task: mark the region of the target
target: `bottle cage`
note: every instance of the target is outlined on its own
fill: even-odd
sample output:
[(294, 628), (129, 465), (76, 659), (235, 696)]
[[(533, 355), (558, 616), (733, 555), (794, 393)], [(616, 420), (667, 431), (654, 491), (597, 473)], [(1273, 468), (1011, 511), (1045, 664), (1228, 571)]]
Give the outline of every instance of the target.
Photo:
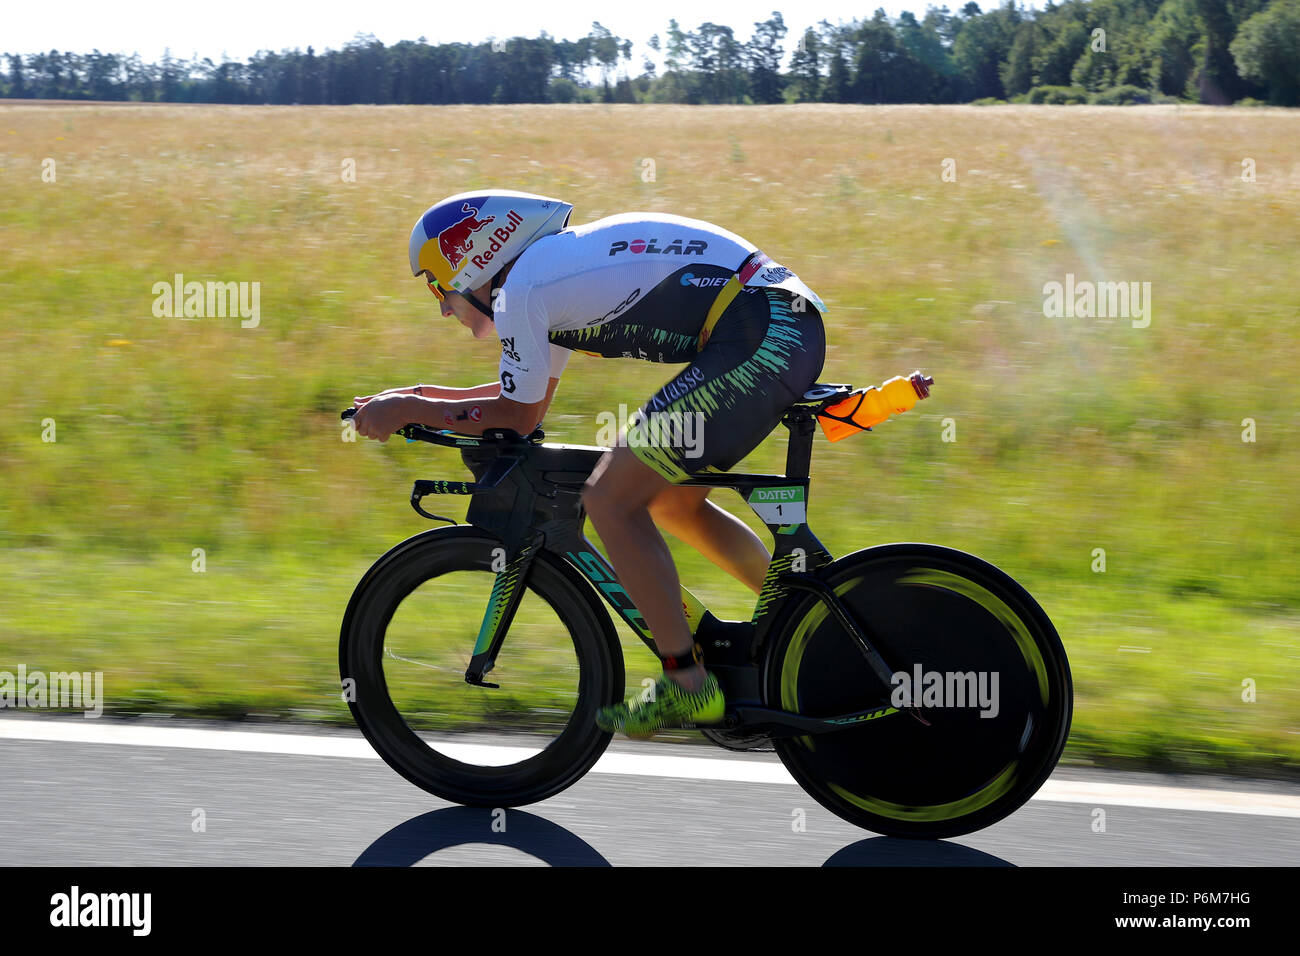
[(857, 433), (872, 430), (869, 426), (865, 428), (853, 421), (853, 416), (857, 411), (868, 389), (864, 388), (854, 391), (841, 401), (826, 407), (817, 413), (817, 418), (827, 439), (833, 442), (838, 441)]

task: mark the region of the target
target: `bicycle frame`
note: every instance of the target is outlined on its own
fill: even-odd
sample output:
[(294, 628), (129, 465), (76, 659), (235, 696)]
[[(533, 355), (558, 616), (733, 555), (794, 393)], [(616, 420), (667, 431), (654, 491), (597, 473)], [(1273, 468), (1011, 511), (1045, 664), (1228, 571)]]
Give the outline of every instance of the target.
[[(503, 546), (491, 564), (496, 576), (465, 676), (467, 684), (496, 688), (484, 678), (493, 668), (525, 589), (528, 570), (540, 549), (550, 551), (577, 569), (651, 650), (655, 648), (648, 627), (607, 560), (584, 535), (583, 485), (607, 448), (542, 443), (507, 430), (490, 430), (481, 438), (412, 425), (398, 431), (407, 438), (460, 448), (477, 481), (416, 481), (412, 491), (411, 506), (424, 517), (456, 523), (423, 510), (419, 502), (427, 494), (472, 494), (466, 522), (500, 537)], [(875, 649), (862, 624), (849, 614), (832, 589), (815, 575), (834, 559), (807, 524), (809, 472), (817, 403), (793, 405), (781, 419), (790, 432), (785, 475), (725, 473), (687, 479), (682, 485), (731, 488), (739, 493), (773, 534), (773, 555), (750, 621), (727, 621), (716, 618), (688, 588), (682, 587), (683, 610), (709, 670), (716, 675), (729, 702), (726, 729), (783, 736), (833, 731), (897, 711), (886, 705), (832, 717), (811, 718), (761, 706), (762, 651), (793, 591), (804, 591), (816, 597), (855, 640), (881, 685), (881, 700), (888, 700), (892, 670)], [(828, 401), (848, 392), (848, 386), (819, 386), (832, 389)]]

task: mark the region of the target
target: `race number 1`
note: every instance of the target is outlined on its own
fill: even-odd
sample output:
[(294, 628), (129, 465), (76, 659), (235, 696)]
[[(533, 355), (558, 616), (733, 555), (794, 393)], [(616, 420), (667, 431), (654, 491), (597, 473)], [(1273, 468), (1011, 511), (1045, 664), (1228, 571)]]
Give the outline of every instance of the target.
[(804, 523), (806, 519), (805, 491), (803, 487), (789, 487), (765, 488), (754, 489), (747, 500), (753, 510), (767, 525), (787, 525)]

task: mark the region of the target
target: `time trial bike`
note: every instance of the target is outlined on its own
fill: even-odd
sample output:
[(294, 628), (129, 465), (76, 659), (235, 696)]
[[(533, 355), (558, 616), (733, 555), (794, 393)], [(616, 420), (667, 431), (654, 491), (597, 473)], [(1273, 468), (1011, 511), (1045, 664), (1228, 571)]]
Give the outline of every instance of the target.
[[(851, 393), (850, 386), (817, 383), (786, 411), (781, 422), (789, 431), (785, 475), (721, 474), (693, 477), (684, 484), (736, 489), (773, 534), (774, 553), (750, 621), (720, 620), (684, 587), (682, 604), (707, 668), (717, 676), (727, 701), (724, 723), (700, 729), (713, 743), (736, 750), (773, 749), (798, 784), (831, 812), (865, 829), (898, 837), (946, 838), (986, 827), (1021, 807), (1049, 777), (1064, 747), (1072, 714), (1072, 683), (1067, 657), (1051, 621), (1031, 595), (1004, 572), (969, 553), (929, 544), (885, 543), (834, 559), (806, 524), (816, 416)], [(421, 505), (428, 495), (469, 495), (467, 523), (427, 530), (400, 543), (375, 562), (356, 587), (342, 622), (339, 658), (346, 699), (360, 729), (382, 758), (410, 782), (443, 799), (472, 806), (501, 807), (541, 802), (575, 783), (598, 761), (611, 737), (595, 725), (596, 710), (621, 700), (626, 690), (622, 649), (607, 606), (653, 651), (652, 635), (610, 565), (584, 534), (583, 486), (606, 448), (546, 443), (540, 430), (528, 436), (496, 428), (474, 436), (412, 424), (397, 431), (406, 438), (459, 449), (475, 481), (416, 480), (409, 500), (419, 515), (438, 520)], [(469, 731), (520, 729), (528, 734), (503, 746), (482, 746)]]

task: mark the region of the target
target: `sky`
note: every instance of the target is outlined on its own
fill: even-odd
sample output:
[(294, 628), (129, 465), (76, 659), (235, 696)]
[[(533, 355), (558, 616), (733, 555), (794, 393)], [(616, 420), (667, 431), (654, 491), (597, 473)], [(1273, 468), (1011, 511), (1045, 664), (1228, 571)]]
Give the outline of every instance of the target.
[[(778, 0), (665, 0), (634, 3), (584, 0), (496, 0), (458, 4), (385, 0), (313, 4), (275, 0), (225, 0), (209, 4), (178, 4), (173, 0), (63, 0), (53, 3), (7, 1), (0, 41), (0, 52), (31, 54), (44, 51), (137, 53), (154, 63), (168, 47), (174, 57), (244, 60), (260, 49), (340, 48), (358, 33), (370, 33), (386, 44), (425, 37), (428, 42), (476, 42), (514, 36), (536, 37), (542, 30), (559, 39), (576, 39), (587, 34), (594, 19), (635, 46), (628, 72), (637, 75), (646, 54), (657, 60), (644, 43), (653, 34), (664, 36), (670, 18), (676, 18), (683, 29), (694, 29), (706, 21), (731, 26), (740, 40), (748, 40), (755, 22), (766, 20), (773, 9), (780, 10), (789, 30), (784, 44), (788, 53), (803, 30), (825, 18), (832, 22), (868, 18), (879, 5), (893, 18), (906, 9), (923, 16), (927, 0), (878, 3), (847, 0), (805, 0), (783, 4)], [(948, 0), (949, 9), (957, 10), (966, 0)], [(1043, 0), (1031, 0), (1023, 5), (1038, 8)], [(982, 8), (993, 7), (999, 0), (984, 0)]]

